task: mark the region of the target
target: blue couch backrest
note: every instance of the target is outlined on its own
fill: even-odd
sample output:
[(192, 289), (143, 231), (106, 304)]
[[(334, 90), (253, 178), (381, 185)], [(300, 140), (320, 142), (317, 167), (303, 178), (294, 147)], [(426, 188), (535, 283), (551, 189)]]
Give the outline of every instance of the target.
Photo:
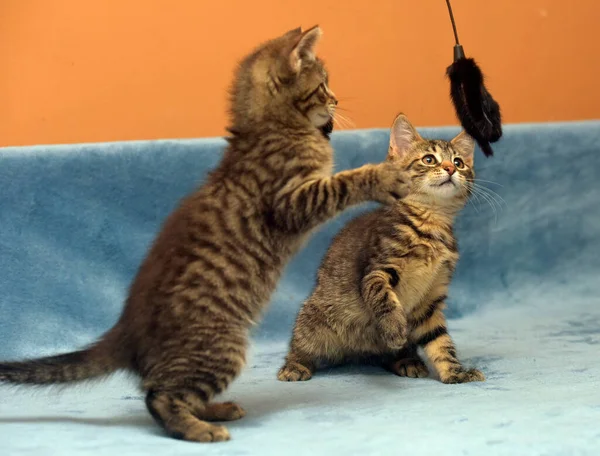
[[(0, 358), (29, 355), (34, 351), (53, 352), (89, 343), (117, 320), (131, 279), (164, 218), (184, 195), (193, 190), (220, 159), (225, 142), (219, 138), (11, 148), (0, 149), (0, 333), (4, 342), (0, 347)], [(495, 210), (481, 197), (470, 204), (459, 219), (457, 232), (462, 256), (449, 299), (448, 316), (456, 318), (511, 295), (511, 300), (500, 305), (518, 305), (526, 295), (542, 287), (559, 287), (568, 281), (583, 293), (599, 293), (600, 264), (600, 121), (552, 124), (508, 125), (503, 139), (495, 145), (496, 156), (487, 160), (478, 151), (475, 166), (481, 185), (495, 192)], [(323, 227), (289, 266), (256, 336), (261, 337), (288, 337), (296, 312), (313, 285), (316, 269), (333, 235), (349, 218), (370, 207), (366, 205), (349, 211)], [(338, 170), (383, 160), (387, 151), (388, 129), (337, 132), (332, 136)], [(449, 139), (459, 131), (455, 128), (425, 128), (420, 130), (424, 137)]]

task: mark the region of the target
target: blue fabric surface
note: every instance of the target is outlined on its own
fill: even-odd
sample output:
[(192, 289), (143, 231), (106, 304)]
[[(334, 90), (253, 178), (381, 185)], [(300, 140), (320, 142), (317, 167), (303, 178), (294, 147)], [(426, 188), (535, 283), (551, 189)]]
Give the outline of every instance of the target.
[[(257, 332), (247, 369), (224, 397), (237, 399), (249, 412), (243, 420), (229, 424), (232, 442), (202, 446), (165, 438), (148, 415), (134, 381), (118, 375), (106, 381), (61, 391), (0, 387), (0, 455), (173, 454), (240, 455), (320, 454), (509, 455), (600, 455), (600, 151), (600, 122), (571, 123), (507, 126), (493, 158), (476, 157), (477, 178), (497, 183), (481, 183), (501, 196), (496, 209), (474, 200), (461, 216), (457, 232), (462, 255), (449, 300), (450, 329), (464, 362), (481, 368), (489, 380), (478, 384), (444, 385), (433, 379), (403, 379), (374, 368), (351, 366), (320, 372), (309, 383), (280, 383), (275, 378), (282, 361), (295, 315), (311, 288), (317, 267), (333, 235), (347, 220), (370, 205), (352, 210), (322, 228), (290, 265)], [(49, 355), (86, 345), (116, 322), (128, 285), (161, 222), (182, 196), (192, 190), (220, 158), (224, 142), (218, 139), (0, 148), (0, 314), (0, 359)], [(382, 160), (387, 150), (388, 130), (364, 130), (333, 134), (338, 170)], [(452, 138), (457, 128), (419, 129), (426, 138)]]

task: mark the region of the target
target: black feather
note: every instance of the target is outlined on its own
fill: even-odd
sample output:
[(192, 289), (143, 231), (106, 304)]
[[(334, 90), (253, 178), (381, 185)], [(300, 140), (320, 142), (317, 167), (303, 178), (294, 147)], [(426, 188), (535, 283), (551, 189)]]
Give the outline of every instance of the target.
[(458, 119), (465, 130), (479, 145), (483, 153), (488, 157), (494, 155), (490, 144), (499, 140), (502, 135), (502, 129), (500, 107), (485, 87), (483, 74), (474, 60), (470, 58), (460, 58), (447, 68), (446, 73), (451, 82), (450, 94)]

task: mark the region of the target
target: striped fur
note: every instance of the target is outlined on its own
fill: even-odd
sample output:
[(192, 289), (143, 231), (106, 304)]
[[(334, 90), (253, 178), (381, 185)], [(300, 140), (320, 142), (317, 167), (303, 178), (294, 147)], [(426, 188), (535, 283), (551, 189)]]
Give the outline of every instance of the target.
[(354, 219), (335, 238), (319, 269), (316, 287), (298, 314), (285, 364), (277, 374), (281, 381), (308, 380), (319, 366), (336, 364), (354, 360), (374, 362), (401, 376), (423, 377), (428, 375), (427, 367), (417, 354), (417, 348), (422, 347), (426, 356), (436, 369), (442, 382), (451, 383), (485, 380), (481, 371), (465, 369), (457, 359), (456, 350), (447, 329), (443, 311), (452, 275), (458, 259), (457, 243), (452, 230), (454, 218), (468, 200), (470, 184), (474, 179), (473, 162), (474, 142), (463, 132), (450, 142), (422, 139), (404, 116), (400, 114), (393, 125), (388, 160), (402, 164), (412, 176), (412, 190), (409, 196), (393, 205), (383, 207)]
[(232, 90), (229, 145), (222, 161), (198, 190), (183, 200), (178, 208), (168, 217), (133, 281), (123, 314), (115, 327), (92, 348), (72, 354), (32, 361), (0, 364), (0, 382), (43, 384), (78, 381), (126, 368), (140, 375), (148, 409), (157, 422), (173, 437), (195, 441), (220, 441), (229, 439), (227, 428), (208, 422), (238, 419), (245, 413), (236, 403), (212, 403), (213, 397), (225, 390), (244, 365), (249, 328), (259, 319), (287, 262), (296, 253), (313, 229), (349, 206), (371, 200), (390, 204), (408, 193), (408, 183), (402, 167), (397, 163), (370, 165), (332, 175), (332, 148), (327, 140), (337, 101), (327, 85), (328, 77), (324, 66), (315, 56), (314, 47), (322, 32), (316, 27), (305, 32), (294, 30), (261, 46), (241, 63)]

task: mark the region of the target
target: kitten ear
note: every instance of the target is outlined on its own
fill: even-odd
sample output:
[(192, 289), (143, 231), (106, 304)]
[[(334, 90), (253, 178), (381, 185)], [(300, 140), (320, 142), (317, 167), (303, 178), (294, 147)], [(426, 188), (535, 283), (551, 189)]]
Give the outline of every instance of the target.
[(283, 35), (282, 37), (284, 38), (288, 38), (290, 39), (301, 35), (302, 33), (302, 27), (297, 27), (297, 28), (290, 30)]
[(300, 70), (303, 60), (315, 60), (315, 47), (322, 35), (322, 31), (319, 26), (314, 26), (299, 36), (297, 41), (292, 48), (288, 58), (291, 69), (296, 73)]
[(472, 166), (474, 158), (475, 143), (474, 139), (463, 130), (454, 138), (450, 142), (455, 149), (460, 152), (461, 155), (465, 162), (468, 166)]
[(390, 132), (390, 145), (388, 155), (388, 159), (391, 160), (402, 158), (415, 142), (422, 140), (421, 137), (405, 115), (401, 113), (395, 119)]

